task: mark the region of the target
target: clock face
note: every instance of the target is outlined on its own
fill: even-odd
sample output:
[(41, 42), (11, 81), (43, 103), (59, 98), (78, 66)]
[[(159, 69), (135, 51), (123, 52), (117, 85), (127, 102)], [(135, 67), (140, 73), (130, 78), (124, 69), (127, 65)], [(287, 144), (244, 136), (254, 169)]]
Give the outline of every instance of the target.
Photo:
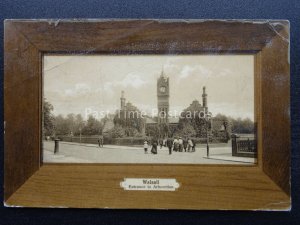
[(166, 89), (166, 87), (162, 86), (160, 88), (160, 92), (165, 93)]

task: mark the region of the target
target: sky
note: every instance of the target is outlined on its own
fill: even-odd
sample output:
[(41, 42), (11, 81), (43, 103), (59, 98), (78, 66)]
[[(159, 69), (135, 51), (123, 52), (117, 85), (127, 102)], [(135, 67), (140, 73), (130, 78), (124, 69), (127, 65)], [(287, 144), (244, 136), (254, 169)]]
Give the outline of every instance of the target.
[(194, 100), (198, 100), (202, 105), (202, 87), (205, 86), (208, 97), (208, 107), (213, 116), (221, 113), (236, 118), (249, 118), (254, 120), (254, 55), (248, 55), (45, 55), (43, 67), (44, 96), (54, 107), (53, 113), (65, 115), (71, 113), (82, 114), (85, 119), (88, 113), (101, 116), (101, 112), (108, 112), (113, 113), (120, 108), (120, 99), (121, 91), (124, 90), (126, 100), (138, 107), (139, 109), (151, 114), (152, 110), (157, 110), (156, 82), (163, 69), (170, 82), (170, 110), (180, 111), (188, 107)]

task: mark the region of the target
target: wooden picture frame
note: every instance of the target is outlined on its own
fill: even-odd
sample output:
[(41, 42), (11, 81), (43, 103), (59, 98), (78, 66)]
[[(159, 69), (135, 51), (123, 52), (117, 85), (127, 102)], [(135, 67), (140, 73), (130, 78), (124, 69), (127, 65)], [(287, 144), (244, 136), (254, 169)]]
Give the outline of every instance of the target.
[[(287, 210), (291, 209), (290, 178), (290, 124), (289, 31), (289, 21), (256, 21), (178, 20), (174, 21), (162, 20), (6, 20), (4, 41), (5, 53), (4, 96), (5, 142), (4, 205), (9, 206), (40, 207), (118, 208), (179, 209), (220, 209), (243, 210)], [(255, 54), (255, 102), (258, 144), (258, 164), (250, 166), (230, 165), (177, 165), (129, 164), (43, 164), (41, 158), (42, 106), (42, 58), (45, 53), (108, 54), (230, 54)], [(180, 188), (173, 192), (126, 191), (119, 186), (125, 178), (145, 178), (175, 178), (180, 184)]]

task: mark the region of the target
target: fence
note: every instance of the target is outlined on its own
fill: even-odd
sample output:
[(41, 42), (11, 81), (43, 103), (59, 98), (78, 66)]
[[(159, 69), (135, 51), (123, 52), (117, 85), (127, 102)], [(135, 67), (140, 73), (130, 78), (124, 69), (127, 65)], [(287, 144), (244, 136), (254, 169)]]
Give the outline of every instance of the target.
[(256, 139), (245, 138), (234, 135), (232, 137), (232, 156), (245, 157), (253, 157), (253, 158), (257, 156), (257, 144)]
[[(151, 140), (150, 139), (152, 138), (146, 137), (134, 137), (114, 138), (104, 137), (103, 140), (103, 144), (117, 145), (132, 146), (139, 146), (143, 145), (145, 139)], [(99, 136), (94, 136), (58, 136), (58, 137), (61, 141), (78, 143), (97, 144), (98, 144), (98, 140)], [(210, 137), (209, 139), (209, 143), (223, 143), (228, 141), (226, 139), (218, 138), (214, 138)], [(206, 138), (193, 138), (196, 144), (205, 144), (206, 142)]]
[[(130, 146), (139, 145), (143, 145), (145, 138), (141, 137), (137, 137), (119, 138), (114, 138), (104, 137), (103, 140), (103, 144), (118, 145)], [(98, 142), (99, 136), (80, 136), (82, 137), (76, 136), (72, 136), (74, 137), (68, 136), (59, 136), (58, 138), (62, 141), (68, 142), (83, 143), (94, 144), (98, 144)]]

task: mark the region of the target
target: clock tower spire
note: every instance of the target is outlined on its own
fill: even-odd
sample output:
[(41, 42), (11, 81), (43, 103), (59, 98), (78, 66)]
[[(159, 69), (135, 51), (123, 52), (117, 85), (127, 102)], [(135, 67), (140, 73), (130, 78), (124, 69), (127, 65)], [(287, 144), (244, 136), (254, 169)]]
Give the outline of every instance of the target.
[(162, 67), (162, 71), (160, 76), (157, 80), (157, 94), (158, 114), (158, 125), (160, 126), (163, 124), (168, 124), (169, 103), (169, 79), (170, 78), (166, 77)]

